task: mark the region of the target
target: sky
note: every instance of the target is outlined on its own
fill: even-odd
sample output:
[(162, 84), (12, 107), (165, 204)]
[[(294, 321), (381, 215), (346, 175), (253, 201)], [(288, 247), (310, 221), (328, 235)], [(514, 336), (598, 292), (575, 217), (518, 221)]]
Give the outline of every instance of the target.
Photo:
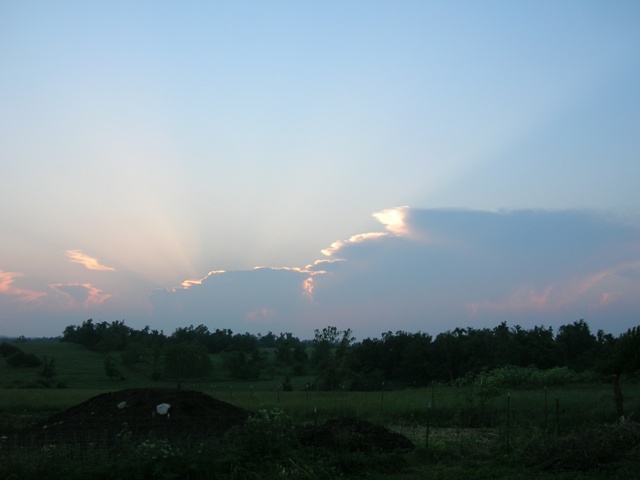
[(399, 330), (435, 334), (458, 327), (491, 328), (499, 324), (560, 327), (583, 318), (595, 330), (618, 334), (640, 323), (640, 48), (640, 4), (636, 1), (306, 1), (29, 1), (0, 0), (0, 335), (53, 336), (88, 319), (173, 332), (175, 328), (202, 324), (241, 333), (291, 332), (304, 339), (327, 325), (350, 328), (359, 339)]

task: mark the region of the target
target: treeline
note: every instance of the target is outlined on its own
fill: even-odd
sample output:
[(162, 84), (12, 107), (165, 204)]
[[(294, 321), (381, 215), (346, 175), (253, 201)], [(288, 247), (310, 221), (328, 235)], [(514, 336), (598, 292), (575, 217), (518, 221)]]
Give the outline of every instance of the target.
[(231, 377), (242, 380), (258, 379), (269, 361), (264, 349), (273, 349), (275, 361), (279, 366), (290, 367), (292, 376), (305, 374), (308, 358), (305, 345), (290, 333), (281, 333), (277, 336), (270, 331), (266, 336), (234, 333), (229, 329), (218, 329), (211, 331), (204, 325), (177, 328), (171, 335), (167, 336), (162, 331), (152, 330), (148, 326), (141, 330), (136, 330), (128, 326), (122, 321), (94, 323), (90, 318), (79, 326), (69, 326), (65, 328), (61, 340), (67, 342), (80, 344), (90, 350), (107, 354), (105, 361), (105, 371), (110, 378), (124, 378), (112, 355), (119, 352), (122, 366), (135, 369), (142, 363), (150, 363), (152, 367), (152, 378), (158, 380), (165, 378), (175, 378), (180, 379), (202, 377), (210, 374), (213, 370), (210, 355), (221, 353), (224, 367)]
[(112, 355), (119, 351), (123, 367), (134, 368), (144, 362), (152, 365), (154, 379), (201, 377), (212, 374), (211, 354), (222, 354), (223, 366), (233, 379), (257, 379), (269, 368), (278, 367), (287, 371), (287, 375), (310, 375), (314, 380), (310, 388), (327, 390), (341, 388), (357, 390), (379, 389), (382, 384), (398, 386), (424, 386), (432, 382), (450, 382), (486, 371), (506, 366), (533, 368), (543, 371), (561, 367), (576, 372), (615, 373), (610, 365), (620, 339), (599, 330), (594, 334), (584, 319), (562, 326), (555, 333), (552, 327), (510, 327), (504, 322), (493, 328), (456, 328), (433, 337), (426, 332), (384, 332), (380, 338), (368, 338), (356, 343), (351, 331), (328, 327), (316, 331), (313, 340), (301, 340), (289, 333), (259, 335), (234, 333), (228, 329), (210, 330), (203, 325), (178, 328), (169, 336), (148, 327), (137, 331), (121, 321), (95, 323), (89, 319), (79, 326), (67, 326), (61, 340), (80, 344), (93, 351), (109, 354), (105, 363), (107, 374), (115, 378), (121, 376)]

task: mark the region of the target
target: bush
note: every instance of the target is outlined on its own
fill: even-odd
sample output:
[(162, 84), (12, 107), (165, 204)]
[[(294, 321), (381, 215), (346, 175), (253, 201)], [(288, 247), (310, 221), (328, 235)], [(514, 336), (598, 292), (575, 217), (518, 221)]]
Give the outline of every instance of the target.
[(12, 367), (17, 368), (23, 367), (28, 368), (38, 367), (42, 365), (42, 361), (34, 354), (28, 354), (19, 349), (18, 348), (16, 352), (7, 357), (7, 364)]
[(22, 350), (15, 346), (6, 342), (2, 342), (1, 344), (0, 342), (0, 355), (1, 355), (6, 358), (14, 354), (22, 351)]
[(477, 374), (469, 374), (456, 383), (461, 386), (480, 385), (487, 389), (500, 390), (515, 388), (534, 388), (548, 386), (561, 386), (573, 383), (588, 381), (596, 381), (591, 372), (584, 372), (579, 374), (566, 367), (556, 367), (546, 370), (541, 370), (533, 366), (523, 367), (508, 365)]
[(577, 377), (576, 373), (571, 370), (566, 366), (564, 367), (556, 367), (546, 370), (542, 372), (543, 381), (545, 386), (562, 386), (576, 381)]
[(290, 454), (292, 448), (296, 447), (298, 443), (292, 419), (281, 410), (277, 409), (265, 410), (263, 409), (247, 420), (243, 426), (234, 428), (227, 436), (240, 455), (246, 456), (247, 461), (255, 461), (265, 457), (276, 459), (286, 459)]

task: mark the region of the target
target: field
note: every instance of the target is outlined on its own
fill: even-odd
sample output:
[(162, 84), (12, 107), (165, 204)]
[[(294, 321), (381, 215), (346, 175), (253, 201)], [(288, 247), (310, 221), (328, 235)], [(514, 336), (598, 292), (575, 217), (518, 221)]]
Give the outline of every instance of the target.
[[(593, 428), (607, 426), (604, 435), (621, 436), (621, 431), (611, 432), (611, 425), (616, 424), (610, 384), (570, 385), (552, 388), (522, 389), (486, 395), (474, 388), (432, 384), (429, 388), (407, 388), (396, 390), (390, 384), (370, 392), (321, 392), (304, 390), (311, 377), (292, 377), (293, 391), (282, 391), (283, 372), (274, 368), (258, 382), (234, 382), (221, 371), (219, 358), (214, 358), (217, 368), (209, 381), (183, 382), (180, 388), (200, 391), (236, 406), (252, 411), (280, 411), (296, 424), (321, 424), (327, 419), (339, 417), (357, 417), (401, 433), (413, 441), (418, 449), (403, 456), (401, 473), (369, 472), (369, 478), (389, 479), (434, 478), (576, 478), (632, 478), (638, 463), (638, 447), (631, 452), (632, 457), (615, 461), (616, 468), (562, 468), (551, 471), (536, 468), (535, 461), (525, 466), (526, 461), (555, 455), (555, 445), (588, 437)], [(101, 393), (135, 387), (176, 387), (175, 382), (154, 382), (149, 379), (149, 366), (143, 366), (136, 370), (123, 370), (125, 380), (110, 380), (104, 373), (104, 357), (71, 343), (20, 343), (24, 352), (55, 358), (55, 384), (61, 388), (32, 388), (39, 369), (11, 368), (0, 360), (0, 430), (11, 431), (81, 403)], [(625, 382), (623, 388), (627, 413), (640, 409), (640, 384)], [(333, 478), (330, 473), (307, 470), (306, 476), (301, 473), (305, 469), (301, 466), (295, 478)], [(595, 456), (595, 462), (605, 462), (595, 453), (588, 453), (585, 446), (578, 446), (579, 455)], [(209, 478), (252, 478), (237, 472), (234, 476)], [(10, 475), (1, 468), (0, 480)], [(571, 451), (572, 443), (560, 448)], [(629, 430), (628, 423), (619, 424)]]

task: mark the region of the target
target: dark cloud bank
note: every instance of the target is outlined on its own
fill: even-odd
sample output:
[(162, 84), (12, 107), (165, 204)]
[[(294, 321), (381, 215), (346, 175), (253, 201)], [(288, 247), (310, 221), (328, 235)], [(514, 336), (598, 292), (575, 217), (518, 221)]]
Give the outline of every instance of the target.
[(459, 326), (492, 327), (503, 321), (528, 327), (535, 325), (559, 326), (583, 318), (594, 328), (618, 334), (637, 323), (640, 299), (640, 230), (607, 217), (585, 211), (522, 211), (494, 212), (459, 210), (422, 210), (403, 207), (374, 214), (383, 226), (380, 231), (356, 235), (347, 240), (336, 242), (324, 251), (324, 258), (304, 267), (288, 268), (259, 268), (247, 271), (213, 272), (200, 281), (170, 290), (157, 290), (149, 297), (154, 310), (154, 323), (172, 325), (204, 324), (212, 328), (228, 328), (241, 332), (289, 331), (308, 339), (314, 330), (329, 325), (352, 329), (358, 337), (377, 336), (388, 330), (425, 331), (433, 334)]

